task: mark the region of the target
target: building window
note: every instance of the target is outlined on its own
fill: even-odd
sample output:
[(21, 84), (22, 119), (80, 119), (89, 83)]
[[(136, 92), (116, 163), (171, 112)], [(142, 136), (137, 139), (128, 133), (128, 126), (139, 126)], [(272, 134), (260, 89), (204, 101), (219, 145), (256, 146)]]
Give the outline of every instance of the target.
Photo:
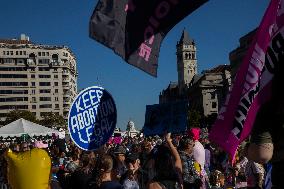
[(35, 90), (32, 90), (32, 94), (35, 94)]
[(39, 82), (39, 86), (50, 86), (50, 82)]
[(216, 97), (216, 93), (214, 92), (210, 92), (211, 96), (211, 99), (215, 99)]
[(54, 86), (58, 86), (58, 82), (53, 83), (56, 85)]
[(50, 71), (50, 68), (48, 67), (41, 67), (40, 66), (39, 71)]
[(40, 93), (51, 93), (51, 89), (42, 89), (41, 88)]
[(212, 108), (216, 109), (215, 108), (217, 107), (217, 103), (216, 102), (212, 102)]
[(18, 55), (18, 51), (16, 51), (16, 55)]
[(15, 102), (28, 101), (28, 97), (11, 97), (7, 98), (0, 98), (0, 102)]
[(40, 97), (40, 101), (51, 101), (51, 97)]
[(54, 75), (54, 78), (58, 78), (58, 75)]
[(3, 63), (14, 63), (15, 62), (14, 59), (8, 58), (4, 58), (3, 61)]
[(51, 75), (39, 75), (39, 78), (51, 78)]
[(0, 78), (27, 78), (27, 75), (25, 74), (0, 74)]
[(33, 74), (32, 73), (31, 78), (35, 78), (35, 75)]
[(55, 89), (55, 93), (58, 93), (58, 89)]
[(0, 105), (0, 110), (15, 109), (28, 109), (28, 105), (2, 105), (1, 107)]
[(49, 52), (46, 52), (46, 56), (49, 56)]
[(49, 62), (49, 59), (39, 59), (38, 62), (39, 60), (39, 64), (49, 64), (50, 60)]
[(38, 55), (41, 56), (41, 52), (38, 52)]
[(36, 105), (32, 105), (32, 109), (36, 109)]
[(0, 90), (0, 94), (28, 94), (28, 90)]
[(65, 112), (63, 112), (63, 116), (66, 117), (68, 116), (69, 112), (67, 111)]
[(55, 108), (59, 108), (59, 104), (55, 104)]
[(42, 104), (44, 105), (40, 105), (39, 108), (52, 108), (52, 104)]
[(31, 82), (32, 86), (35, 86), (35, 82)]
[(55, 101), (58, 101), (58, 97), (55, 97)]
[(10, 54), (13, 55), (13, 51), (10, 51)]
[(22, 55), (22, 51), (20, 51), (19, 54)]
[(0, 82), (0, 86), (28, 86), (28, 82)]
[(32, 102), (36, 102), (36, 97), (32, 97)]

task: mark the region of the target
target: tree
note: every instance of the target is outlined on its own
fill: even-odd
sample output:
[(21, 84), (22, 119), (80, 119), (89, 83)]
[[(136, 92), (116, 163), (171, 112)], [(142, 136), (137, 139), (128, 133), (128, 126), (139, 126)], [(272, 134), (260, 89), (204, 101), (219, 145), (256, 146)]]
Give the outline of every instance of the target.
[(196, 127), (200, 127), (201, 116), (200, 112), (194, 109), (190, 109), (192, 110), (189, 110), (188, 115), (188, 128)]
[(39, 121), (39, 125), (40, 124), (44, 126), (51, 127), (66, 127), (67, 125), (66, 121), (62, 115), (59, 115), (53, 112), (46, 112), (43, 116), (42, 115), (43, 119)]
[(39, 121), (35, 118), (37, 117), (31, 112), (26, 110), (13, 110), (11, 111), (7, 114), (6, 119), (3, 124), (6, 125), (12, 122), (21, 118), (22, 118), (29, 121), (37, 123)]
[(212, 113), (214, 114), (211, 114), (204, 118), (204, 121), (209, 130), (210, 130), (212, 126), (215, 122), (217, 117), (217, 113)]

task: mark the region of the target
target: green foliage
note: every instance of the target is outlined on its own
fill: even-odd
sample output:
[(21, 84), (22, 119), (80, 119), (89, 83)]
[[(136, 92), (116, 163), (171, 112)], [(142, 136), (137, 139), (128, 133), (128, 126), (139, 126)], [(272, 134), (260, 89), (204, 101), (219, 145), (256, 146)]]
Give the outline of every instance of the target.
[(189, 109), (188, 116), (188, 128), (196, 127), (200, 127), (201, 117), (202, 119), (200, 112), (196, 110), (192, 109), (190, 111)]
[(24, 110), (13, 110), (11, 111), (7, 114), (7, 115), (6, 119), (3, 124), (4, 125), (6, 125), (21, 118), (22, 118), (29, 121), (37, 123), (38, 122), (35, 115), (32, 112)]
[(60, 127), (66, 127), (67, 125), (66, 121), (63, 117), (62, 115), (59, 115), (55, 113), (51, 112), (48, 112), (43, 115), (43, 119), (41, 120), (39, 120), (39, 124), (40, 124), (47, 127), (53, 127), (51, 126)]

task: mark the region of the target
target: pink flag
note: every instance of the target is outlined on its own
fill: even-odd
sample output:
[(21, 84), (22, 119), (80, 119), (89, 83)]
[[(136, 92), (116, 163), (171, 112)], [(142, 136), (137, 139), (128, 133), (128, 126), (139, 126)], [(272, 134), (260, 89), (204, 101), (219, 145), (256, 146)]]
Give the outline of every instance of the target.
[(271, 94), (271, 82), (276, 64), (280, 64), (279, 57), (283, 52), (284, 44), (284, 0), (271, 0), (266, 12), (258, 29), (257, 33), (237, 74), (236, 79), (226, 100), (224, 105), (220, 110), (216, 121), (211, 130), (209, 137), (211, 140), (219, 145), (230, 154), (233, 160), (239, 144), (248, 137), (252, 129), (255, 118), (260, 106), (270, 98)]

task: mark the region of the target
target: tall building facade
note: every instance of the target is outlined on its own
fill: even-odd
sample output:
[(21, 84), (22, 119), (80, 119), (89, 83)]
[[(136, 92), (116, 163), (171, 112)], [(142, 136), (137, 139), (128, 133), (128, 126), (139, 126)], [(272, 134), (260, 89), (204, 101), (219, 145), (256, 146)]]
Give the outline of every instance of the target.
[(220, 65), (216, 67), (209, 70), (203, 71), (202, 74), (198, 74), (197, 69), (197, 60), (196, 55), (197, 49), (195, 44), (193, 40), (189, 37), (188, 33), (184, 30), (179, 41), (178, 42), (176, 47), (177, 51), (177, 60), (178, 82), (171, 82), (166, 89), (161, 92), (159, 96), (159, 103), (162, 104), (164, 103), (179, 102), (181, 101), (189, 104), (189, 107), (199, 111), (202, 115), (206, 117), (217, 114), (219, 109), (223, 103), (231, 85), (231, 81), (230, 66), (224, 65)]
[(0, 119), (4, 121), (8, 112), (12, 110), (27, 110), (32, 112), (39, 120), (47, 112), (53, 112), (62, 116), (67, 120), (69, 109), (77, 94), (77, 77), (76, 58), (70, 49), (65, 46), (56, 46), (36, 44), (31, 42), (28, 37), (22, 34), (19, 39), (0, 39)]

